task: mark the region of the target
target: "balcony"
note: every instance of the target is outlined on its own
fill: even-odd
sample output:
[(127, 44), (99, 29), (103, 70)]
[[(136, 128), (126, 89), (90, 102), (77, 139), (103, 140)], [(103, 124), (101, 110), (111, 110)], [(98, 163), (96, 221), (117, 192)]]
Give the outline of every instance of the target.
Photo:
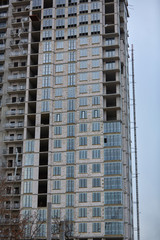
[(24, 135), (20, 134), (16, 136), (5, 136), (4, 138), (4, 142), (12, 142), (23, 141), (23, 136)]
[(11, 81), (15, 81), (20, 80), (21, 81), (26, 79), (26, 74), (24, 73), (20, 74), (9, 75), (8, 78), (9, 82), (11, 79)]
[(18, 148), (13, 148), (9, 149), (11, 148), (5, 149), (3, 149), (2, 152), (3, 155), (16, 155), (18, 150), (18, 155), (21, 154), (22, 154), (22, 148), (20, 147), (16, 147)]
[(4, 59), (4, 55), (0, 54), (0, 62), (4, 62), (5, 58)]
[(5, 48), (5, 44), (0, 44), (0, 50), (4, 50)]
[(19, 128), (23, 128), (24, 126), (24, 122), (19, 122), (21, 123), (6, 123), (5, 126), (6, 129), (10, 129)]
[(5, 23), (0, 23), (0, 29), (7, 28), (7, 24)]
[(24, 18), (20, 18), (12, 19), (12, 24), (20, 25), (19, 24), (21, 25), (23, 23), (24, 24), (25, 23), (29, 23), (29, 18), (27, 17), (22, 17)]
[(28, 53), (28, 51), (26, 50), (22, 50), (24, 51), (15, 51), (10, 53), (10, 58), (12, 58), (19, 57), (17, 58), (21, 57), (25, 57), (24, 56), (26, 57)]
[(5, 18), (9, 17), (8, 16), (7, 12), (2, 12), (4, 13), (0, 13), (0, 19)]
[(0, 39), (2, 39), (6, 38), (6, 33), (0, 33)]
[(21, 70), (25, 70), (27, 66), (27, 62), (13, 62), (15, 63), (10, 63), (9, 66), (10, 69), (15, 70), (16, 69)]
[(12, 111), (14, 110), (10, 110), (6, 112), (6, 117), (17, 116), (19, 117), (24, 115), (24, 110), (16, 110)]
[(23, 91), (21, 92), (25, 91), (26, 87), (25, 85), (22, 85), (18, 86), (14, 86), (8, 87), (8, 92), (20, 92)]
[(2, 65), (0, 65), (0, 72), (4, 72), (4, 66)]
[(24, 14), (27, 15), (29, 14), (30, 6), (29, 4), (28, 6), (19, 8), (20, 7), (12, 9), (12, 12), (14, 16), (20, 16), (18, 15), (22, 16), (22, 12), (24, 16)]
[(25, 101), (25, 97), (18, 97), (20, 98), (12, 97), (14, 98), (10, 98), (6, 99), (6, 103), (7, 105), (9, 104), (13, 105), (11, 104), (23, 104)]

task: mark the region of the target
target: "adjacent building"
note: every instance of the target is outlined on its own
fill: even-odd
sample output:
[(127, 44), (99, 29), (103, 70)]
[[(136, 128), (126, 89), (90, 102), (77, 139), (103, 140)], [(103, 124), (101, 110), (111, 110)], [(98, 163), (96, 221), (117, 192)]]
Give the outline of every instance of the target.
[[(128, 0), (9, 0), (0, 0), (0, 143), (1, 149), (0, 156), (2, 168), (7, 180), (7, 194), (12, 195), (12, 199), (6, 202), (6, 206), (15, 213), (32, 214), (36, 209), (40, 217), (39, 221), (43, 221), (37, 234), (37, 239), (47, 239), (47, 205), (51, 202), (52, 212), (52, 222), (56, 218), (72, 222), (73, 238), (85, 239), (133, 240), (132, 184), (131, 154), (129, 84), (128, 67), (128, 33), (127, 29), (128, 5)], [(29, 225), (26, 229), (26, 237), (29, 236)]]

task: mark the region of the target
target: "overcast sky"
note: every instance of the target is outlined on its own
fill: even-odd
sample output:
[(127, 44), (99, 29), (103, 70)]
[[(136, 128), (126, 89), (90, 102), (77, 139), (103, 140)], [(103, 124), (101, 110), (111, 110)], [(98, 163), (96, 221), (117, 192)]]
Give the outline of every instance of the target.
[[(130, 37), (129, 42), (134, 44), (135, 56), (135, 70), (136, 92), (137, 122), (137, 129), (139, 172), (139, 184), (140, 206), (140, 224), (141, 240), (160, 240), (160, 158), (159, 154), (160, 150), (160, 0), (129, 0), (129, 11), (130, 15), (128, 27)], [(136, 236), (137, 233), (135, 231), (135, 240), (137, 239)]]

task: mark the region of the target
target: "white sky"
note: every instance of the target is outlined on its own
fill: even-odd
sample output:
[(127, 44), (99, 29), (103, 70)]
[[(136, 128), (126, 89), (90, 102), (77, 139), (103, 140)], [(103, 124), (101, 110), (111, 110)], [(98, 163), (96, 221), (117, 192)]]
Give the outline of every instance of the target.
[[(160, 137), (159, 139), (160, 128), (160, 71), (160, 0), (129, 0), (129, 11), (130, 15), (128, 27), (130, 36), (129, 39), (130, 47), (133, 42), (135, 53), (135, 70), (136, 92), (137, 122), (138, 148), (139, 184), (140, 206), (140, 224), (141, 240), (160, 240), (160, 159), (159, 155), (160, 149)], [(137, 240), (136, 235), (135, 231), (135, 240)]]

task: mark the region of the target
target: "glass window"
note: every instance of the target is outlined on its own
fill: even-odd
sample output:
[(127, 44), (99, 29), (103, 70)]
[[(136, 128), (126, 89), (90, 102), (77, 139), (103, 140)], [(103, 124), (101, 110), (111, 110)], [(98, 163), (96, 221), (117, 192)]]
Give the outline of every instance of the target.
[(79, 7), (79, 13), (84, 13), (88, 12), (88, 3), (83, 3), (85, 4), (80, 4)]
[(60, 8), (56, 9), (56, 16), (59, 17), (65, 17), (65, 8)]
[(62, 88), (56, 88), (55, 91), (55, 96), (57, 97), (62, 96)]
[(68, 126), (67, 127), (67, 137), (68, 137), (71, 136), (69, 137), (75, 136), (75, 126), (74, 125), (70, 125)]
[(104, 146), (121, 146), (121, 135), (119, 134), (114, 134), (110, 135), (104, 135)]
[(80, 119), (86, 119), (87, 117), (87, 111), (80, 111)]
[(92, 131), (100, 131), (100, 122), (93, 122), (92, 125)]
[(100, 72), (92, 72), (92, 80), (96, 80), (100, 79)]
[(52, 39), (52, 30), (44, 30), (43, 33), (43, 40), (47, 40)]
[(92, 210), (92, 217), (101, 217), (101, 208), (99, 207), (93, 207)]
[(68, 86), (72, 86), (75, 85), (75, 75), (68, 75)]
[[(98, 109), (98, 110), (92, 110), (92, 116), (93, 118), (99, 118), (100, 117), (100, 110)], [(92, 125), (92, 131), (93, 131), (93, 125)], [(94, 123), (93, 123), (94, 124)], [(95, 127), (95, 126), (94, 126)], [(95, 131), (95, 130), (94, 131)]]
[(82, 25), (80, 26), (79, 27), (79, 35), (88, 35), (88, 25)]
[(47, 75), (51, 74), (51, 65), (49, 64), (45, 65), (43, 65), (43, 75)]
[(100, 37), (96, 35), (94, 36), (92, 36), (92, 44), (95, 44), (100, 42)]
[(120, 219), (118, 220), (123, 219), (123, 207), (105, 207), (104, 212), (104, 219)]
[(65, 27), (65, 19), (61, 18), (62, 19), (56, 19), (56, 28), (61, 28)]
[(114, 45), (115, 43), (115, 39), (113, 38), (109, 38), (111, 39), (106, 39), (105, 41), (105, 45), (108, 46)]
[(92, 48), (92, 55), (94, 56), (95, 55), (99, 55), (100, 51), (100, 48), (98, 47), (94, 48)]
[(87, 188), (87, 179), (79, 179), (79, 188)]
[(63, 60), (63, 52), (59, 53), (56, 53), (56, 59), (57, 61), (62, 60)]
[(79, 125), (79, 132), (87, 132), (87, 123), (82, 123), (80, 124)]
[(101, 232), (101, 223), (92, 223), (92, 232)]
[(88, 68), (88, 61), (80, 61), (80, 69)]
[(98, 2), (91, 2), (91, 11), (95, 11), (93, 10), (98, 11), (96, 10), (100, 9), (100, 2), (96, 1)]
[(100, 90), (100, 84), (92, 84), (92, 92), (99, 92)]
[(43, 51), (47, 51), (46, 52), (53, 50), (51, 49), (52, 43), (53, 42), (46, 41), (44, 42), (43, 43)]
[(92, 13), (91, 16), (91, 22), (99, 22), (100, 20), (100, 14), (98, 13)]
[(101, 179), (99, 178), (93, 178), (92, 181), (92, 187), (100, 187), (101, 185)]
[(85, 202), (87, 202), (87, 193), (79, 193), (79, 201), (80, 203)]
[(82, 94), (83, 93), (87, 93), (87, 89), (88, 85), (80, 85), (79, 93)]
[(68, 19), (68, 27), (75, 26), (77, 25), (77, 18), (75, 17), (71, 17), (69, 18)]
[(28, 208), (28, 207), (32, 207), (32, 196), (30, 195), (27, 195), (23, 196), (23, 207)]
[(87, 223), (79, 223), (79, 232), (82, 233), (86, 233), (87, 231)]
[(28, 167), (24, 169), (24, 179), (33, 179), (33, 168), (29, 167)]
[(107, 175), (118, 175), (122, 174), (122, 164), (118, 162), (113, 162), (115, 163), (105, 163), (104, 166), (104, 174)]
[(69, 62), (76, 61), (76, 52), (75, 51), (71, 51), (69, 52), (68, 53), (68, 60)]
[(101, 202), (101, 193), (99, 192), (96, 192), (92, 193), (92, 202)]
[(76, 37), (77, 33), (77, 29), (75, 28), (69, 28), (68, 31), (68, 37)]
[(122, 189), (122, 177), (107, 177), (105, 178), (104, 179), (104, 188), (105, 190), (116, 189)]
[(74, 98), (75, 96), (75, 87), (69, 87), (68, 90), (68, 98)]
[(41, 110), (42, 112), (46, 112), (49, 111), (50, 107), (49, 102), (48, 101), (44, 101), (40, 104), (43, 104), (41, 106)]
[(63, 72), (63, 64), (60, 64), (55, 66), (55, 71), (58, 72)]
[(75, 99), (70, 99), (68, 100), (67, 101), (67, 110), (70, 111), (74, 111), (75, 109)]
[(44, 88), (46, 89), (42, 89), (42, 99), (50, 99), (50, 89), (48, 88)]
[(79, 153), (79, 159), (87, 159), (87, 150), (80, 150)]
[(53, 180), (53, 189), (56, 190), (60, 190), (61, 188), (61, 181), (59, 180)]
[(66, 210), (66, 220), (69, 221), (73, 221), (74, 217), (74, 209), (69, 209), (71, 208), (67, 209)]
[(71, 207), (74, 206), (74, 195), (72, 194), (67, 194), (66, 197), (66, 205), (67, 207)]
[(104, 195), (104, 204), (122, 204), (123, 202), (123, 197), (122, 192), (105, 192)]
[(82, 97), (84, 98), (79, 98), (79, 106), (86, 106), (87, 104), (87, 97)]
[[(100, 33), (100, 24), (93, 24), (95, 25), (91, 25), (91, 34), (94, 33)], [(92, 41), (92, 43), (93, 43), (93, 42)]]
[(108, 235), (123, 235), (123, 231), (124, 233), (123, 228), (124, 230), (123, 224), (122, 222), (106, 222), (105, 225), (105, 234)]
[(106, 70), (110, 70), (115, 69), (116, 66), (114, 61), (112, 62), (110, 62), (106, 63)]
[(43, 17), (45, 18), (52, 17), (52, 8), (50, 9), (44, 9), (43, 12)]
[(60, 212), (61, 214), (60, 209), (52, 209), (52, 218), (55, 219), (59, 219), (60, 217)]
[(122, 160), (122, 152), (120, 148), (115, 148), (113, 149), (104, 149), (104, 161), (117, 160)]
[(97, 60), (92, 60), (92, 68), (96, 67), (100, 67), (100, 60), (98, 59), (99, 60), (95, 59)]
[(67, 113), (67, 123), (75, 123), (75, 113), (73, 112), (69, 113)]
[(121, 132), (121, 123), (119, 122), (110, 122), (108, 123), (104, 123), (104, 133), (112, 133)]
[(66, 183), (66, 192), (74, 192), (74, 180), (67, 180)]
[(66, 177), (69, 178), (74, 178), (74, 166), (67, 166), (66, 169)]
[(24, 193), (32, 193), (32, 181), (27, 181), (25, 182), (24, 183)]
[(51, 82), (50, 76), (46, 76), (42, 77), (42, 87), (49, 87), (50, 86), (50, 82)]
[(80, 79), (78, 80), (83, 81), (87, 81), (88, 74), (86, 73), (80, 73), (79, 76)]
[(58, 113), (60, 114), (55, 114), (55, 121), (57, 122), (61, 122), (62, 120), (62, 113)]
[(87, 217), (87, 208), (79, 208), (79, 217)]
[(62, 146), (62, 140), (61, 140), (58, 139), (54, 140), (54, 148), (61, 148)]
[(53, 167), (53, 174), (54, 176), (58, 176), (61, 175), (61, 167), (57, 166), (55, 167)]
[(55, 195), (55, 193), (52, 197), (52, 202), (55, 204), (60, 204), (61, 202), (61, 195)]
[(99, 105), (100, 103), (100, 96), (93, 96), (92, 99), (92, 105)]
[(80, 45), (83, 45), (88, 44), (88, 38), (86, 37), (82, 37), (78, 39), (80, 39)]
[(87, 145), (87, 137), (79, 137), (79, 146), (83, 146)]
[(59, 101), (55, 101), (55, 109), (61, 109), (62, 107), (62, 101), (60, 99)]
[(43, 29), (48, 28), (52, 28), (52, 19), (44, 19), (43, 22)]
[(77, 72), (76, 71), (76, 64), (74, 63), (68, 63), (68, 72), (69, 74)]
[(80, 49), (80, 57), (87, 57), (87, 49)]
[(76, 40), (72, 39), (71, 39), (67, 42), (69, 42), (69, 50), (75, 50), (76, 48)]
[(92, 145), (100, 144), (100, 136), (93, 136), (92, 139)]
[(82, 24), (87, 24), (88, 22), (88, 15), (79, 15), (79, 23)]
[(56, 41), (56, 43), (57, 49), (61, 49), (64, 48), (64, 42), (62, 41)]
[(57, 135), (61, 135), (62, 133), (62, 126), (55, 126), (54, 129), (54, 134)]
[(67, 150), (74, 150), (75, 146), (75, 139), (67, 139)]
[(100, 157), (100, 149), (95, 149), (93, 150), (92, 151), (92, 158), (95, 159), (101, 158)]
[(68, 16), (73, 16), (77, 14), (77, 7), (75, 6), (71, 7), (68, 7)]
[(54, 162), (60, 162), (61, 160), (61, 153), (54, 153)]
[(87, 164), (83, 164), (79, 165), (79, 173), (82, 174), (87, 173)]
[[(98, 163), (94, 163), (96, 164), (92, 164), (92, 172), (95, 173), (100, 173), (101, 171), (101, 165)], [(93, 152), (95, 150), (92, 150), (92, 154)]]
[(67, 156), (66, 157), (67, 159), (66, 160), (67, 164), (74, 164), (74, 155), (75, 157), (74, 152), (67, 152)]

